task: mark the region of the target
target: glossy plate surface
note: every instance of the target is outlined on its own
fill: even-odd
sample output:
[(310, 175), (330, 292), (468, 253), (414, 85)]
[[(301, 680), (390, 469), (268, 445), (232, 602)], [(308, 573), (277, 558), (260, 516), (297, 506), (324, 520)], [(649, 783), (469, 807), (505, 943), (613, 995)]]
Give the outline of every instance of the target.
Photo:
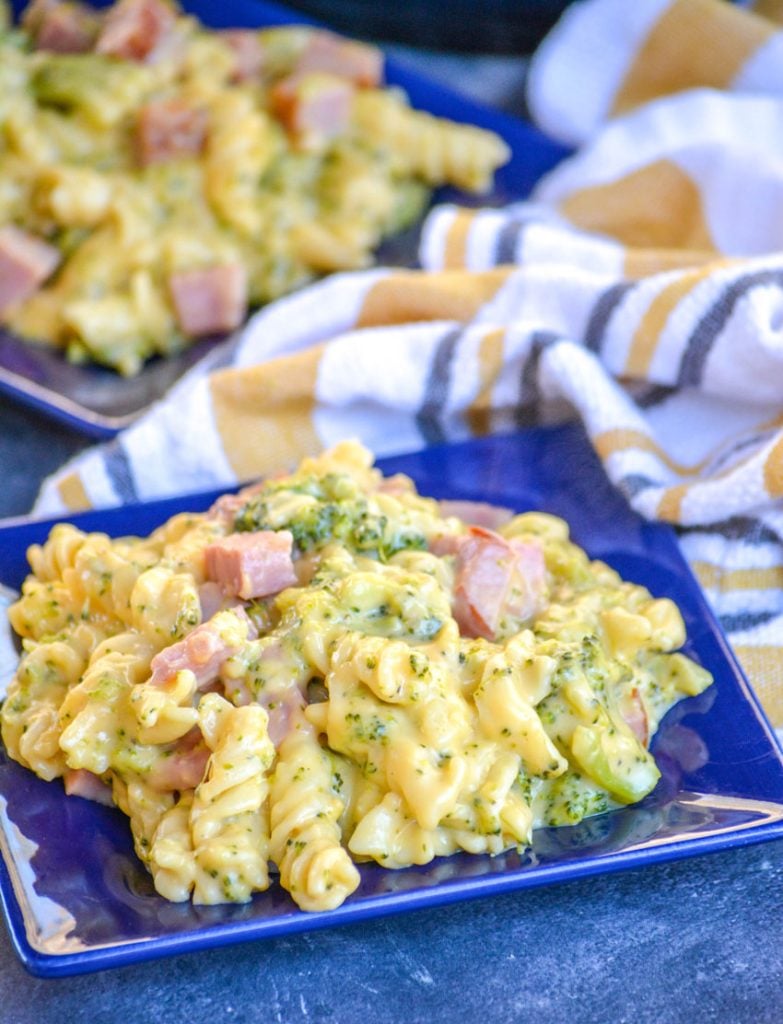
[[(229, 356), (232, 339), (216, 340), (203, 339), (173, 358), (150, 360), (138, 376), (127, 380), (111, 370), (97, 366), (69, 364), (60, 351), (43, 344), (21, 340), (0, 328), (0, 390), (87, 435), (110, 438), (158, 399), (196, 362), (207, 357), (218, 364)], [(386, 66), (387, 83), (404, 88), (413, 106), (436, 115), (474, 124), (493, 130), (505, 139), (512, 152), (511, 160), (497, 173), (493, 192), (477, 198), (449, 188), (438, 191), (435, 201), (458, 201), (463, 204), (499, 206), (526, 197), (536, 180), (567, 152), (526, 123), (476, 103), (388, 59)], [(228, 4), (217, 4), (212, 0), (187, 0), (181, 5), (211, 27), (256, 27), (309, 21), (302, 14), (262, 0), (233, 0)], [(384, 243), (375, 256), (379, 265), (416, 266), (419, 230), (414, 228)], [(15, 0), (14, 7), (24, 6), (24, 0)], [(93, 6), (101, 6), (101, 0), (92, 0)]]
[[(277, 885), (245, 906), (197, 907), (170, 904), (154, 893), (150, 879), (133, 854), (127, 822), (120, 812), (64, 795), (60, 782), (44, 783), (0, 753), (0, 895), (15, 947), (26, 966), (38, 975), (62, 976), (189, 951), (300, 931), (674, 859), (783, 836), (783, 758), (771, 730), (682, 557), (672, 530), (640, 520), (608, 482), (580, 427), (545, 428), (437, 447), (379, 462), (384, 471), (410, 473), (424, 494), (492, 501), (519, 510), (542, 509), (567, 518), (576, 542), (658, 596), (671, 596), (683, 611), (689, 637), (687, 650), (715, 674), (716, 685), (677, 706), (665, 720), (653, 746), (663, 776), (657, 789), (639, 805), (593, 818), (576, 827), (539, 830), (529, 854), (510, 853), (496, 858), (459, 855), (423, 867), (394, 872), (363, 864), (361, 888), (339, 910), (305, 915)], [(77, 516), (71, 520), (84, 529), (101, 529), (111, 534), (146, 533), (176, 511), (207, 508), (214, 493)], [(20, 523), (0, 527), (0, 582), (18, 589), (25, 571), (24, 548), (46, 536), (51, 523)]]

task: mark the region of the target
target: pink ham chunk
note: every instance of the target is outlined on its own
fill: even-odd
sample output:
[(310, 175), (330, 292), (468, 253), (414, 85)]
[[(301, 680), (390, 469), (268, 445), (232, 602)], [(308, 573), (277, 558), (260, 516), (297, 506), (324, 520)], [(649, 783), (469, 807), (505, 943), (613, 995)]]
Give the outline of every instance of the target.
[[(299, 682), (293, 677), (286, 687), (275, 689), (262, 688), (258, 693), (253, 693), (244, 680), (231, 680), (230, 685), (226, 684), (225, 695), (234, 705), (243, 706), (253, 703), (258, 704), (266, 710), (268, 715), (268, 734), (276, 748), (288, 734), (307, 702)], [(264, 660), (280, 657), (280, 646), (276, 648), (265, 648), (261, 653), (259, 659), (259, 668), (263, 671)]]
[(259, 696), (258, 701), (267, 711), (269, 717), (268, 724), (268, 735), (277, 749), (291, 730), (295, 722), (299, 720), (301, 713), (307, 702), (298, 687), (292, 686), (282, 693), (274, 693), (267, 696), (262, 692)]
[(210, 751), (203, 740), (200, 730), (195, 726), (166, 755), (155, 762), (148, 775), (147, 780), (150, 786), (159, 791), (170, 792), (194, 789), (203, 779), (209, 758)]
[(264, 66), (264, 50), (258, 32), (250, 30), (234, 29), (226, 29), (216, 33), (231, 49), (234, 60), (232, 75), (232, 80), (236, 82), (243, 82), (257, 79), (261, 76)]
[(178, 325), (187, 336), (200, 336), (225, 333), (235, 329), (242, 323), (247, 311), (247, 277), (245, 269), (239, 264), (227, 264), (206, 268), (175, 272), (168, 279)]
[(220, 496), (213, 504), (210, 508), (207, 513), (208, 518), (217, 520), (229, 526), (233, 524), (239, 512), (244, 508), (247, 503), (247, 498), (243, 497), (241, 492), (236, 494), (225, 494)]
[(197, 156), (202, 150), (207, 136), (208, 118), (205, 110), (191, 105), (177, 97), (149, 102), (140, 109), (136, 126), (136, 147), (139, 162), (143, 167), (181, 157)]
[[(149, 684), (163, 687), (181, 671), (190, 670), (195, 676), (197, 689), (204, 691), (217, 679), (221, 667), (228, 658), (238, 652), (244, 641), (239, 636), (234, 644), (226, 639), (225, 622), (219, 616), (229, 613), (228, 610), (200, 624), (181, 640), (163, 649), (152, 660)], [(230, 613), (240, 619), (245, 625), (245, 639), (251, 638), (256, 632), (250, 620), (240, 606), (230, 609)]]
[[(225, 695), (234, 705), (243, 706), (253, 703), (258, 704), (266, 710), (268, 715), (268, 734), (273, 744), (278, 747), (291, 730), (295, 722), (300, 720), (301, 713), (308, 703), (304, 693), (305, 684), (302, 679), (291, 675), (283, 685), (272, 688), (263, 685), (256, 693), (249, 687), (245, 679), (234, 679), (225, 682)], [(272, 668), (273, 674), (277, 665), (284, 656), (282, 643), (277, 639), (271, 644), (260, 649), (257, 654), (257, 671), (261, 676), (266, 668)]]
[(275, 531), (264, 530), (255, 532), (232, 534), (213, 543), (206, 548), (205, 554), (206, 576), (219, 583), (226, 593), (246, 600), (268, 596), (298, 583), (292, 558), (293, 535), (286, 530)]
[(172, 7), (163, 0), (120, 0), (109, 10), (96, 42), (95, 49), (98, 53), (141, 62), (152, 63), (161, 55), (166, 52), (175, 27), (176, 18)]
[(212, 581), (207, 581), (198, 586), (198, 594), (202, 621), (206, 621), (211, 618), (220, 610), (226, 607), (226, 600), (222, 588), (216, 583)]
[(0, 314), (33, 295), (59, 265), (60, 255), (57, 249), (31, 234), (13, 225), (6, 225), (0, 229)]
[(295, 64), (295, 73), (325, 72), (347, 79), (361, 87), (375, 87), (381, 84), (383, 77), (383, 56), (381, 51), (373, 46), (344, 38), (325, 31), (314, 31)]
[(513, 510), (503, 507), (484, 502), (465, 500), (442, 500), (438, 503), (440, 515), (447, 517), (456, 517), (466, 524), (483, 527), (494, 530), (510, 520), (514, 514)]
[(263, 480), (243, 487), (239, 492), (223, 494), (216, 500), (207, 512), (208, 517), (215, 519), (228, 525), (232, 525), (237, 515), (245, 506), (251, 498), (259, 493), (266, 484)]
[(305, 147), (317, 145), (345, 132), (350, 124), (353, 103), (354, 87), (349, 81), (332, 75), (325, 74), (295, 73), (277, 82), (270, 91), (269, 100), (274, 113), (289, 134)]
[(67, 769), (63, 777), (65, 793), (70, 796), (77, 796), (100, 803), (106, 806), (113, 806), (111, 787), (103, 781), (100, 777), (86, 769)]
[(400, 473), (381, 478), (377, 488), (378, 492), (396, 497), (413, 494), (416, 493), (415, 487), (411, 479), (404, 474)]
[(455, 587), (452, 611), (463, 635), (494, 639), (504, 619), (509, 618), (523, 622), (528, 620), (544, 607), (546, 600), (546, 570), (542, 551), (537, 545), (517, 540), (510, 541), (483, 527), (471, 527), (467, 535), (463, 535), (457, 546)]
[(649, 724), (647, 712), (644, 702), (637, 687), (633, 687), (628, 693), (624, 694), (619, 703), (620, 715), (638, 740), (643, 746), (647, 747), (649, 742)]
[(63, 2), (56, 0), (37, 0), (26, 9), (22, 23), (32, 37), (35, 49), (62, 54), (87, 53), (92, 47), (96, 32), (97, 24), (95, 14), (82, 4)]

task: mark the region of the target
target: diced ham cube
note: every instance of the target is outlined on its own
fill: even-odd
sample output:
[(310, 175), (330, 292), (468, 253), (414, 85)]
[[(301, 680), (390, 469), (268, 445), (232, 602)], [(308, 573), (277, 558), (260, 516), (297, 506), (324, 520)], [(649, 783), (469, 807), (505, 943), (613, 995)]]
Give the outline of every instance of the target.
[(543, 608), (546, 598), (546, 575), (543, 553), (537, 545), (519, 541), (509, 541), (497, 534), (481, 527), (472, 527), (458, 546), (454, 596), (452, 611), (462, 633), (468, 636), (481, 636), (493, 640), (505, 616), (525, 622)]
[(22, 302), (33, 294), (54, 271), (60, 262), (60, 254), (58, 250), (34, 235), (12, 225), (6, 225), (0, 229), (0, 314), (4, 313), (9, 307)]
[(209, 545), (205, 552), (206, 576), (220, 584), (226, 593), (246, 600), (268, 596), (298, 583), (292, 559), (293, 536), (290, 531), (284, 530), (277, 531), (263, 530), (254, 532), (232, 534)]
[(223, 494), (216, 500), (207, 512), (207, 516), (218, 520), (228, 525), (233, 525), (237, 515), (245, 506), (252, 497), (260, 492), (265, 485), (265, 481), (261, 480), (242, 488), (239, 492)]
[(237, 494), (225, 494), (220, 496), (213, 504), (210, 508), (207, 513), (208, 518), (217, 520), (228, 525), (233, 524), (239, 511), (247, 504), (247, 499), (242, 497), (240, 492)]
[(512, 550), (513, 566), (511, 585), (507, 593), (504, 610), (512, 616), (521, 620), (527, 620), (542, 610), (547, 602), (547, 576), (546, 565), (542, 548), (538, 543), (515, 537), (507, 541)]
[(264, 65), (264, 50), (258, 32), (250, 30), (234, 29), (226, 29), (216, 33), (231, 49), (234, 57), (234, 64), (232, 77), (233, 81), (242, 82), (257, 79), (261, 76)]
[(113, 806), (111, 787), (105, 783), (100, 777), (86, 769), (67, 769), (63, 777), (65, 791), (67, 795), (77, 796), (100, 803), (107, 806)]
[(94, 13), (82, 4), (63, 2), (56, 0), (37, 0), (27, 8), (22, 23), (31, 36), (36, 49), (63, 54), (84, 53), (91, 49), (96, 34), (97, 24)]
[(641, 744), (647, 748), (649, 740), (649, 725), (647, 711), (643, 700), (637, 687), (633, 687), (628, 693), (624, 694), (619, 703), (620, 715)]
[(168, 754), (154, 763), (147, 777), (147, 781), (151, 787), (159, 791), (170, 792), (194, 789), (203, 779), (210, 753), (198, 728), (195, 727), (182, 737)]
[(388, 494), (395, 497), (405, 495), (415, 494), (415, 487), (411, 479), (404, 474), (398, 473), (387, 477), (383, 477), (379, 483), (377, 489), (381, 493)]
[(297, 60), (294, 71), (300, 73), (323, 72), (347, 79), (362, 87), (375, 87), (381, 84), (383, 77), (383, 54), (378, 48), (368, 44), (346, 39), (325, 31), (314, 31), (310, 36), (306, 45)]
[(182, 670), (190, 671), (195, 675), (197, 689), (203, 691), (215, 681), (224, 662), (240, 650), (244, 643), (255, 635), (255, 629), (242, 607), (235, 607), (217, 613), (209, 620), (200, 624), (181, 640), (163, 649), (152, 659), (149, 683), (155, 686), (164, 686)]
[(197, 156), (202, 150), (207, 136), (208, 118), (205, 110), (192, 106), (182, 99), (175, 97), (149, 102), (139, 110), (136, 128), (136, 145), (139, 162), (143, 166), (166, 161), (179, 157)]
[(198, 594), (201, 612), (201, 617), (202, 621), (206, 621), (213, 617), (217, 612), (225, 607), (225, 596), (220, 586), (216, 583), (212, 581), (207, 581), (198, 586)]
[(300, 689), (296, 686), (292, 686), (282, 693), (278, 692), (266, 695), (262, 690), (257, 701), (268, 711), (268, 733), (271, 741), (277, 749), (291, 730), (293, 726), (300, 718), (301, 712), (306, 705), (306, 700)]
[(467, 535), (459, 533), (445, 533), (434, 537), (430, 541), (428, 546), (430, 551), (439, 557), (444, 557), (457, 555), (460, 550), (468, 539)]
[[(282, 686), (264, 685), (257, 692), (251, 689), (244, 678), (224, 680), (226, 698), (239, 707), (255, 702), (264, 708), (268, 715), (268, 735), (277, 748), (291, 730), (307, 703), (302, 679), (290, 674)], [(278, 638), (255, 652), (254, 657), (258, 675), (264, 677), (265, 667), (273, 678), (279, 678), (279, 662), (285, 658), (283, 646)]]
[(96, 52), (129, 60), (151, 63), (167, 49), (167, 44), (174, 30), (176, 19), (173, 8), (162, 0), (120, 0), (109, 9), (95, 45)]
[(270, 91), (270, 104), (275, 115), (291, 135), (304, 147), (316, 146), (346, 131), (350, 122), (353, 102), (354, 88), (350, 82), (333, 75), (316, 73), (290, 75), (276, 83)]
[(241, 324), (247, 312), (248, 292), (246, 270), (239, 264), (226, 264), (207, 268), (176, 272), (170, 275), (169, 284), (178, 325), (187, 336), (200, 336), (225, 333), (235, 329)]
[(440, 514), (445, 517), (455, 517), (470, 525), (479, 526), (494, 530), (510, 520), (514, 514), (511, 509), (482, 502), (466, 500), (442, 500), (438, 502)]

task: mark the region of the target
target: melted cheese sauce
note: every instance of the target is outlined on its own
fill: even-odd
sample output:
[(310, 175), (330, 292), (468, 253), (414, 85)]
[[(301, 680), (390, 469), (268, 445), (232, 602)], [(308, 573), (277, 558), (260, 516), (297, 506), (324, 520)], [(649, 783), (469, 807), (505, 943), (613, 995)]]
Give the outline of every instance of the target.
[[(29, 550), (32, 572), (9, 616), (26, 649), (2, 712), (2, 735), (10, 755), (43, 777), (103, 781), (130, 819), (137, 850), (165, 897), (205, 902), (246, 899), (267, 885), (270, 858), (298, 905), (312, 911), (338, 905), (359, 883), (355, 864), (370, 859), (394, 869), (460, 851), (494, 854), (529, 845), (534, 828), (569, 824), (645, 797), (660, 777), (648, 743), (670, 706), (710, 685), (710, 674), (678, 651), (686, 636), (676, 605), (629, 582), (570, 542), (565, 522), (537, 511), (509, 517), (493, 530), (474, 527), (418, 493), (407, 478), (383, 479), (362, 447), (346, 442), (284, 476), (222, 501), (205, 515), (176, 516), (148, 537), (116, 540), (58, 525), (45, 545)], [(219, 607), (205, 613), (205, 548), (223, 536), (290, 530), (298, 585), (246, 603), (223, 595)], [(483, 586), (509, 558), (525, 571), (536, 602), (525, 611), (511, 585), (503, 596)], [(204, 628), (224, 654), (207, 677), (196, 655)], [(158, 678), (156, 656), (183, 653), (169, 675)], [(479, 636), (464, 627), (466, 601), (471, 622), (496, 618)]]

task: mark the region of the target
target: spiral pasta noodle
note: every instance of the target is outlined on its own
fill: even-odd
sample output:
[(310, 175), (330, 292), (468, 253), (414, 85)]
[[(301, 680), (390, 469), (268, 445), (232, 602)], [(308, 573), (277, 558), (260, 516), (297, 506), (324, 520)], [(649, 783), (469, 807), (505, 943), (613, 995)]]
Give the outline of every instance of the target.
[(494, 168), (508, 157), (508, 151), (504, 143), (493, 133), (472, 125), (458, 124), (409, 107), (404, 97), (398, 93), (368, 90), (356, 95), (354, 118), (362, 133), (389, 151), (401, 172), (415, 173), (431, 185), (447, 179), (460, 187), (480, 191), (488, 188)]
[(341, 904), (359, 885), (359, 874), (342, 844), (338, 821), (344, 805), (331, 788), (331, 763), (321, 749), (314, 732), (305, 722), (299, 721), (280, 746), (270, 792), (271, 828), (270, 854), (280, 871), (281, 883), (303, 910), (330, 909)]

